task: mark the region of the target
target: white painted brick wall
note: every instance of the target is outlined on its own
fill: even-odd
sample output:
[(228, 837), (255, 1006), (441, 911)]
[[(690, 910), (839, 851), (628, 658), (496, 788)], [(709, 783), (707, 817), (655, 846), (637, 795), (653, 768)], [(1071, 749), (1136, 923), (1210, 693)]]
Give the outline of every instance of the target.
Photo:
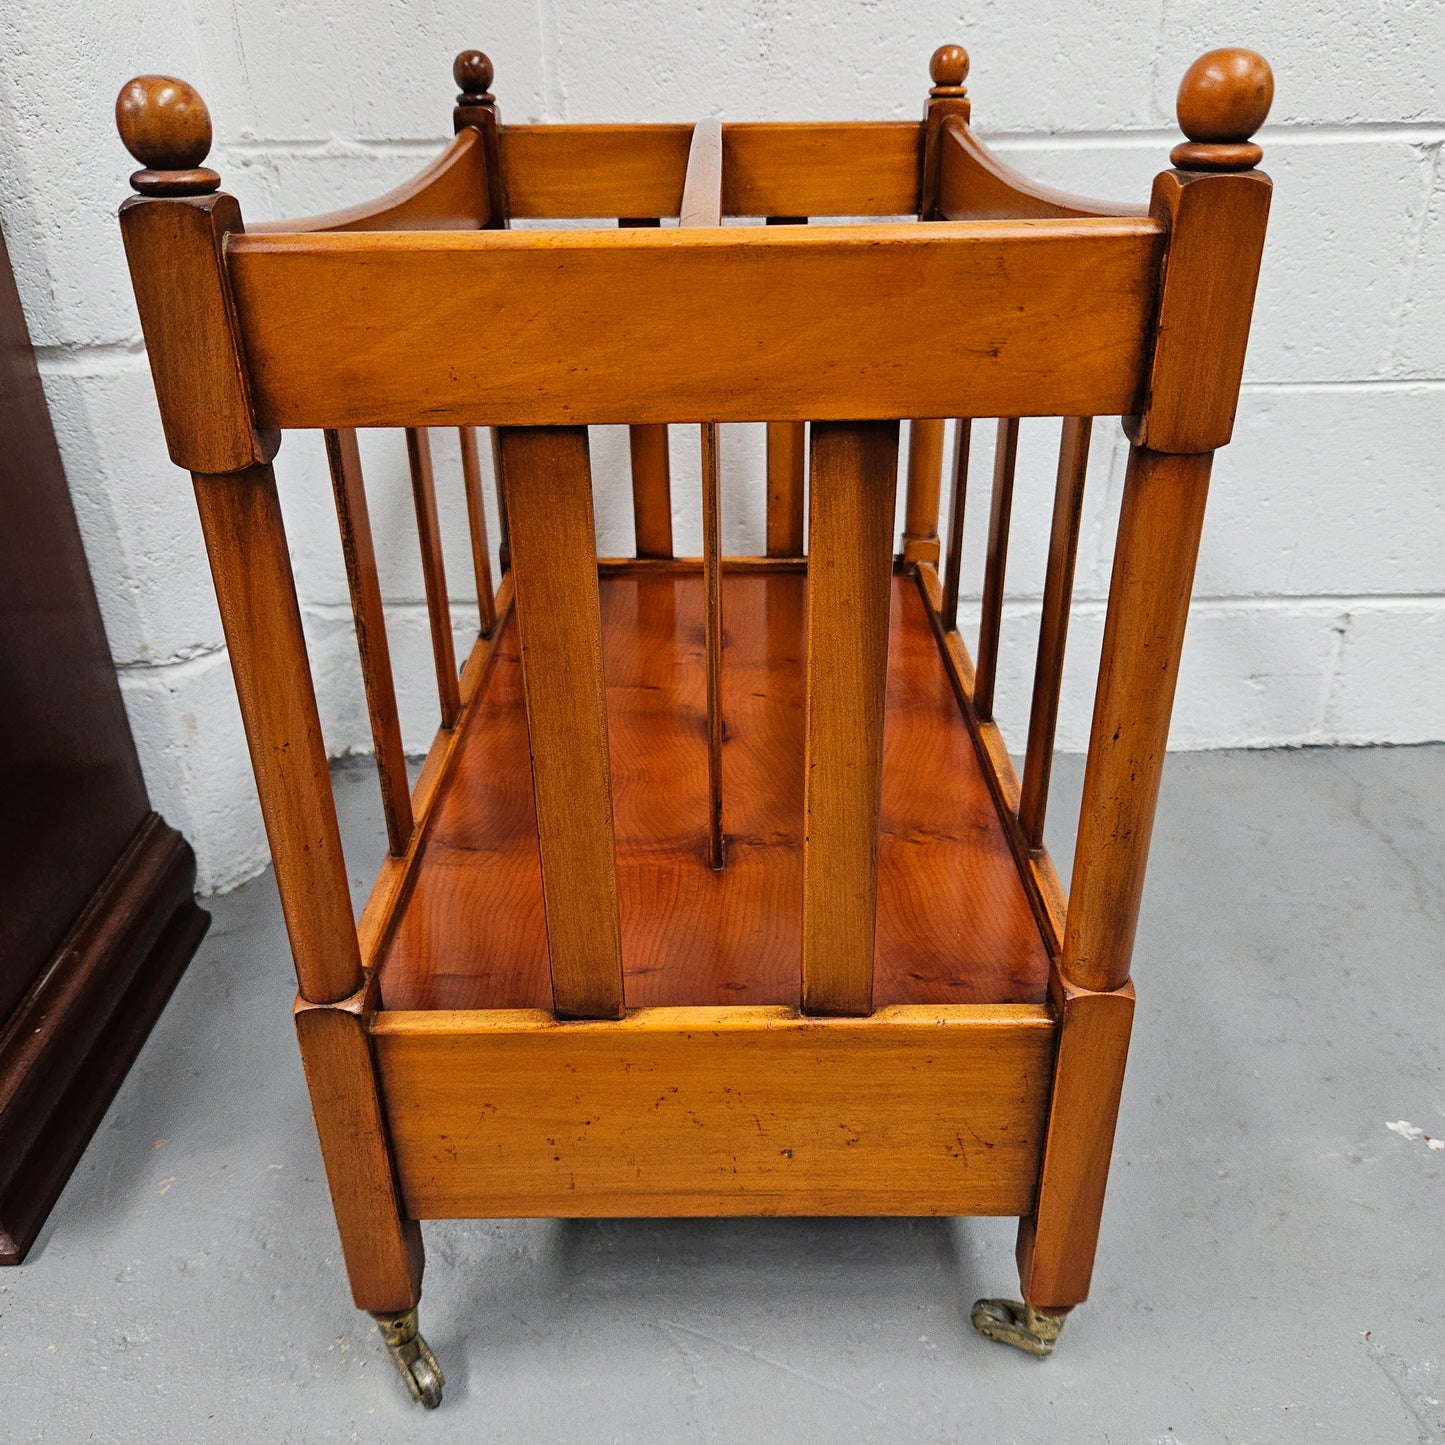
[[(189, 77), (209, 100), (218, 136), (212, 159), (250, 217), (275, 218), (367, 198), (416, 171), (449, 134), (452, 53), (479, 44), (496, 60), (498, 99), (509, 120), (910, 117), (921, 113), (930, 50), (947, 38), (969, 46), (975, 126), (1026, 173), (1085, 192), (1144, 199), (1174, 140), (1172, 93), (1187, 62), (1212, 44), (1251, 44), (1275, 64), (1278, 97), (1263, 142), (1277, 191), (1236, 438), (1217, 467), (1172, 740), (1181, 748), (1416, 741), (1445, 737), (1445, 178), (1445, 7), (1436, 0), (1350, 0), (1264, 8), (1234, 0), (1077, 0), (1050, 7), (867, 4), (764, 0), (707, 8), (553, 0), (481, 11), (453, 0), (422, 6), (359, 0), (343, 17), (330, 2), (13, 0), (0, 14), (0, 208), (153, 801), (196, 843), (203, 887), (228, 887), (261, 867), (266, 851), (188, 481), (167, 462), (114, 216), (130, 165), (113, 133), (112, 98), (130, 74), (154, 69)], [(283, 446), (277, 468), (329, 748), (338, 753), (370, 748), (329, 486), (318, 438), (295, 435)], [(422, 593), (400, 437), (371, 435), (363, 443), (407, 747), (425, 747), (436, 716)], [(1057, 424), (1024, 423), (998, 710), (1016, 738), (1025, 724)], [(1116, 423), (1096, 433), (1060, 743), (1084, 746), (1125, 453)], [(733, 427), (724, 432), (726, 546), (756, 550), (762, 534), (761, 436)], [(459, 647), (466, 647), (475, 616), (454, 437), (433, 436)], [(630, 550), (625, 433), (594, 432), (601, 549)], [(678, 428), (673, 440), (678, 543), (699, 547), (696, 438)], [(978, 578), (992, 435), (981, 425), (970, 479), (967, 576)]]

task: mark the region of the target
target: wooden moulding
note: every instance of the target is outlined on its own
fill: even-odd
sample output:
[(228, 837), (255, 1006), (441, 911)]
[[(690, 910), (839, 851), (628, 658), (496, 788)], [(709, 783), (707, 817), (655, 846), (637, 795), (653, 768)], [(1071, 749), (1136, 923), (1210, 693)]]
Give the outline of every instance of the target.
[[(738, 228), (233, 237), (226, 252), (261, 426), (533, 425), (726, 421), (799, 421), (918, 416), (1119, 414), (1137, 409), (1164, 229), (1156, 220)], [(624, 343), (645, 309), (654, 343), (644, 351)], [(937, 327), (939, 296), (950, 296), (950, 326)]]
[(614, 1023), (559, 1023), (542, 1011), (381, 1012), (372, 1019), (372, 1040), (405, 1209), (412, 1218), (840, 1214), (1023, 1214), (1033, 1207), (1054, 1046), (1053, 1016), (1040, 1005), (887, 1008), (866, 1019), (806, 1020), (786, 1008), (660, 1008), (639, 1010)]
[(194, 857), (183, 837), (150, 812), (0, 1034), (0, 1265), (20, 1264), (209, 924), (209, 915), (193, 903)]

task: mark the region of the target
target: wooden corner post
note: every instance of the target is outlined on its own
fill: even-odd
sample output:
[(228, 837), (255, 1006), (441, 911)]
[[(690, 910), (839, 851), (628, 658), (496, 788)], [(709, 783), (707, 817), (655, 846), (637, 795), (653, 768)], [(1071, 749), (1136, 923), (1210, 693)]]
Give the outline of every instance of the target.
[[(239, 206), (204, 163), (212, 139), (209, 113), (194, 88), (171, 77), (147, 76), (127, 82), (116, 103), (120, 139), (143, 166), (130, 180), (138, 194), (121, 205), (120, 222), (171, 459), (191, 472), (300, 991), (298, 1031), (355, 1298), (367, 1310), (409, 1309), (420, 1293), (421, 1255), (418, 1227), (401, 1216), (375, 1089), (362, 965), (318, 712), (272, 466), (280, 435), (257, 431), (224, 259), (225, 238), (244, 231)], [(345, 1081), (363, 1076), (373, 1078), (369, 1110)]]
[[(922, 562), (938, 564), (941, 552), (938, 530), (944, 442), (944, 418), (914, 418), (910, 423), (905, 500), (905, 519), (900, 558), (905, 566)], [(921, 220), (939, 219), (938, 204), (941, 141), (945, 119), (956, 115), (967, 125), (971, 109), (964, 84), (969, 68), (969, 57), (964, 47), (950, 44), (938, 47), (930, 61), (931, 88), (925, 112), (919, 215)]]
[(1267, 116), (1274, 88), (1268, 64), (1250, 51), (1221, 49), (1201, 57), (1185, 73), (1178, 96), (1178, 120), (1188, 139), (1170, 154), (1175, 166), (1155, 181), (1151, 213), (1168, 227), (1168, 246), (1144, 411), (1125, 420), (1131, 446), (1114, 559), (1063, 947), (1055, 988), (1061, 1027), (1049, 1126), (1036, 1211), (1020, 1228), (1019, 1257), (1025, 1301), (1039, 1311), (1062, 1312), (1087, 1295), (1133, 1011), (1130, 965), (1214, 450), (1231, 438), (1270, 198), (1270, 179), (1253, 169), (1263, 153), (1249, 140)]

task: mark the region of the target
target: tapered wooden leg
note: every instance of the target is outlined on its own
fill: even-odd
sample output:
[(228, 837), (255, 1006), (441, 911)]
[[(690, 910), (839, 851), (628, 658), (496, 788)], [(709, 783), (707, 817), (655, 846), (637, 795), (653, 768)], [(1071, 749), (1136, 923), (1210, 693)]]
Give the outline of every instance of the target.
[(294, 1015), (305, 1073), (353, 1297), (357, 1307), (377, 1314), (402, 1315), (419, 1302), (424, 1258), (419, 1224), (405, 1217), (392, 1165), (390, 1145), (380, 1098), (366, 1020), (374, 1006), (375, 980), (360, 993), (335, 1005), (313, 1005), (298, 999)]

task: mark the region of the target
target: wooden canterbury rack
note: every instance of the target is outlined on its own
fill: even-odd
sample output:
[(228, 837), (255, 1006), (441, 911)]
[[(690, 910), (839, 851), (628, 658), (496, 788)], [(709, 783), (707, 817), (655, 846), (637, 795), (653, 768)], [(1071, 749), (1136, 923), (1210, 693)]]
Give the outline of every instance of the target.
[[(1146, 206), (1100, 204), (1033, 185), (992, 156), (971, 133), (962, 48), (936, 52), (925, 119), (919, 124), (502, 125), (480, 51), (457, 58), (456, 140), (415, 180), (370, 205), (301, 221), (248, 226), (205, 162), (212, 133), (204, 103), (183, 81), (144, 76), (120, 92), (117, 124), (140, 169), (120, 216), (170, 453), (194, 482), (299, 982), (295, 1021), (353, 1294), (374, 1315), (414, 1396), (437, 1404), (443, 1375), (417, 1330), (422, 1219), (482, 1216), (806, 1214), (1016, 1214), (1023, 1301), (980, 1300), (973, 1318), (983, 1333), (1044, 1355), (1089, 1284), (1133, 1008), (1130, 960), (1212, 456), (1230, 438), (1271, 192), (1252, 141), (1273, 96), (1269, 66), (1246, 50), (1211, 51), (1184, 75), (1177, 111), (1185, 135)], [(325, 429), (391, 846), (369, 901), (355, 921), (271, 461), (287, 428)], [(1090, 428), (1099, 416), (1122, 416), (1131, 443), (1068, 900), (1042, 841)], [(355, 428), (406, 428), (442, 724), (415, 789), (408, 787)], [(1023, 781), (992, 718), (1019, 417), (1064, 417)], [(457, 676), (427, 429), (460, 436), (482, 634)], [(718, 424), (767, 423), (767, 557), (720, 556)], [(972, 418), (999, 417), (977, 661), (957, 632), (964, 488)], [(596, 559), (587, 426), (629, 423), (638, 557)], [(705, 556), (673, 558), (667, 425), (701, 426)], [(500, 587), (491, 578), (476, 427), (491, 427), (502, 531)], [(943, 417), (960, 418), (941, 578), (938, 530)], [(902, 550), (892, 548), (899, 418), (912, 418)], [(511, 220), (601, 218), (595, 229), (507, 229)], [(802, 224), (839, 216), (895, 218), (851, 226)]]

